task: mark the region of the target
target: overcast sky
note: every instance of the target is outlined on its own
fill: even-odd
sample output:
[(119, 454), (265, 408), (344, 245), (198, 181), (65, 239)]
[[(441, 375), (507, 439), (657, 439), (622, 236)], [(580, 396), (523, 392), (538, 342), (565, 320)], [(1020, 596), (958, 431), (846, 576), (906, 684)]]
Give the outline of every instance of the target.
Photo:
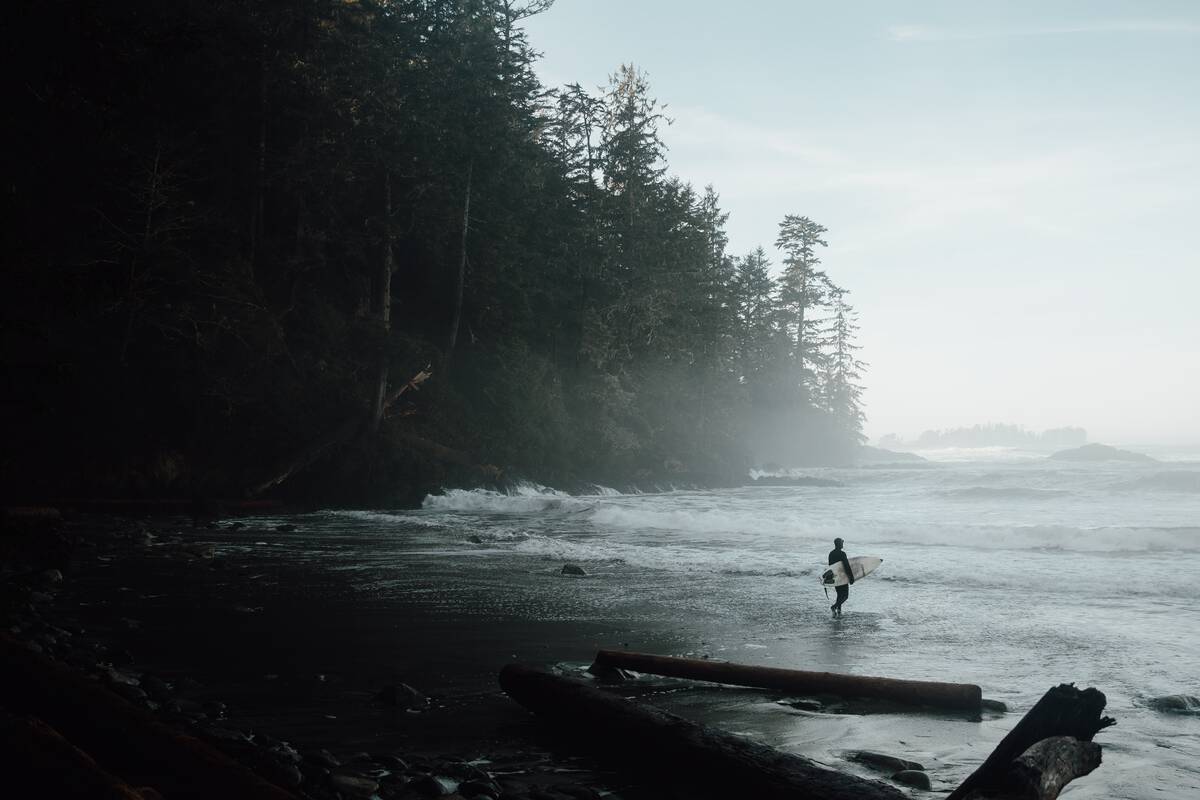
[(664, 132), (672, 172), (700, 187), (712, 182), (728, 211), (731, 248), (741, 254), (762, 243), (773, 255), (777, 224), (786, 213), (805, 214), (830, 228), (823, 264), (861, 313), (869, 435), (916, 435), (925, 429), (993, 422), (1019, 423), (1036, 430), (1070, 424), (1088, 428), (1092, 440), (1113, 443), (1200, 443), (1200, 77), (1200, 2), (851, 2), (651, 0), (558, 0), (553, 9), (527, 23), (532, 43), (546, 55), (538, 69), (545, 83), (600, 86), (622, 61), (640, 66), (675, 123)]

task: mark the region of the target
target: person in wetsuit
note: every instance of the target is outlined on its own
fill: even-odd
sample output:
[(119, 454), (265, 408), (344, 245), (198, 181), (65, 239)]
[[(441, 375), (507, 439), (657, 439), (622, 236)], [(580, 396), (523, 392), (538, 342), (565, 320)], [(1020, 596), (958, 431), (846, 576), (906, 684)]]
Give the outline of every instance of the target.
[(828, 565), (842, 564), (849, 580), (849, 584), (841, 585), (835, 587), (836, 597), (836, 602), (830, 607), (834, 616), (841, 616), (841, 607), (848, 598), (849, 594), (849, 585), (853, 583), (854, 579), (848, 559), (843, 549), (843, 539), (839, 537), (834, 540), (834, 548), (828, 555)]

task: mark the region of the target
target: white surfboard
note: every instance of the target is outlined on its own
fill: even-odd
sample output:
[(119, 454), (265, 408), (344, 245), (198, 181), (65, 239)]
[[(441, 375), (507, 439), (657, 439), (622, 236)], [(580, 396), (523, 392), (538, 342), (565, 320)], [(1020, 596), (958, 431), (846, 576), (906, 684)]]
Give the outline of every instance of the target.
[[(853, 576), (856, 582), (870, 574), (881, 565), (883, 559), (875, 556), (856, 556), (848, 559)], [(830, 566), (822, 573), (820, 578), (822, 585), (829, 586), (845, 585), (849, 583), (843, 563), (838, 563)]]

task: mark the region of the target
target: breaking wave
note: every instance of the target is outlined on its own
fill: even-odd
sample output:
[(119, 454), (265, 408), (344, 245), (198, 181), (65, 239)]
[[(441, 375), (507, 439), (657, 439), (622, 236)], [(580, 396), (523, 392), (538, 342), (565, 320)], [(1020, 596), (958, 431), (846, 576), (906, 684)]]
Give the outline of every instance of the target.
[(1025, 499), (1036, 500), (1048, 499), (1064, 496), (1071, 494), (1068, 490), (1056, 489), (1043, 489), (1024, 487), (1001, 487), (973, 486), (972, 487), (944, 490), (936, 493), (942, 496), (955, 499), (980, 500)]
[(1193, 493), (1200, 493), (1200, 472), (1192, 471), (1171, 471), (1169, 472), (1161, 472), (1134, 480), (1121, 485), (1117, 488), (1137, 490), (1151, 490)]
[(516, 485), (504, 492), (487, 489), (449, 489), (438, 495), (429, 495), (424, 498), (422, 508), (428, 510), (505, 513), (525, 513), (549, 511), (584, 511), (591, 507), (593, 502), (537, 484), (526, 483)]

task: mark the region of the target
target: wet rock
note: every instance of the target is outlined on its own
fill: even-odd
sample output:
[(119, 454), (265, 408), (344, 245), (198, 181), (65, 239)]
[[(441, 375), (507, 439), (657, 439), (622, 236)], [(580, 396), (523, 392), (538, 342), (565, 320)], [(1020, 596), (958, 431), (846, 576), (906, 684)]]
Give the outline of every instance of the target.
[(407, 772), (410, 768), (408, 763), (402, 758), (393, 754), (382, 754), (375, 757), (376, 762), (384, 766), (394, 773), (400, 773)]
[(199, 559), (211, 559), (215, 557), (216, 549), (215, 544), (195, 543), (185, 544), (180, 547), (181, 552), (191, 557)]
[(406, 789), (423, 797), (442, 797), (454, 793), (457, 787), (457, 782), (450, 778), (431, 775), (425, 775), (414, 780)]
[(468, 542), (475, 544), (483, 544), (484, 540), (480, 536), (476, 535), (472, 535), (467, 538)]
[(501, 793), (500, 786), (493, 781), (486, 780), (471, 779), (460, 784), (457, 788), (458, 793), (470, 798), (483, 796), (494, 799), (499, 797)]
[(850, 751), (846, 756), (849, 760), (857, 762), (880, 771), (890, 773), (913, 770), (921, 771), (925, 768), (917, 763), (889, 755), (870, 751)]
[(342, 773), (334, 773), (330, 779), (330, 784), (335, 790), (343, 792), (352, 797), (372, 797), (380, 786), (375, 780), (358, 775)]
[(578, 800), (597, 800), (600, 796), (596, 791), (589, 787), (577, 784), (569, 783), (552, 784), (548, 789), (553, 793)]
[(931, 782), (929, 776), (924, 771), (918, 770), (902, 770), (891, 775), (891, 780), (904, 785), (910, 786), (927, 791), (931, 790)]
[(563, 565), (560, 572), (564, 575), (585, 576), (587, 574), (583, 568), (577, 565), (568, 563)]
[(147, 693), (137, 686), (121, 683), (114, 683), (110, 685), (111, 691), (127, 700), (136, 703), (143, 703), (149, 699)]
[(408, 709), (425, 709), (429, 704), (429, 699), (419, 691), (405, 683), (401, 683), (397, 685), (388, 685), (375, 694), (373, 699), (376, 703), (389, 707)]
[(64, 579), (63, 574), (59, 569), (51, 568), (39, 573), (37, 577), (37, 582), (44, 587), (55, 587), (62, 583)]
[(1149, 707), (1158, 711), (1170, 713), (1200, 714), (1200, 698), (1191, 695), (1181, 694), (1175, 694), (1152, 698), (1146, 703)]
[(823, 706), (819, 701), (811, 699), (787, 699), (778, 701), (779, 704), (803, 711), (818, 712), (822, 710)]
[(980, 701), (982, 710), (986, 710), (1000, 712), (1007, 712), (1008, 710), (1007, 706), (1004, 702), (985, 698)]
[(168, 703), (172, 698), (172, 692), (169, 684), (153, 675), (143, 675), (141, 682), (141, 686), (152, 699), (162, 703)]
[(275, 527), (275, 531), (288, 533), (297, 531), (298, 527), (293, 524), (283, 524)]
[(327, 750), (323, 749), (317, 750), (303, 750), (302, 757), (304, 761), (328, 769), (334, 769), (341, 766), (341, 762), (336, 758)]

